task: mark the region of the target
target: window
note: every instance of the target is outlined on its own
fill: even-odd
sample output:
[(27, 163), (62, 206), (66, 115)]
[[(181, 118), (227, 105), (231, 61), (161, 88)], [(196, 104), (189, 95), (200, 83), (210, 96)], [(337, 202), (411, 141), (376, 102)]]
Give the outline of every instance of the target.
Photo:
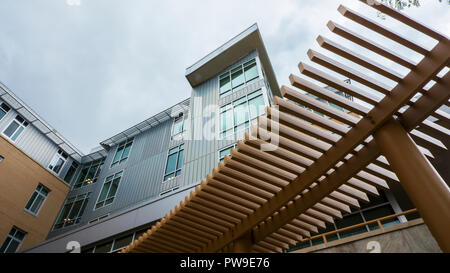
[(172, 128), (171, 139), (174, 140), (178, 140), (182, 139), (183, 133), (186, 131), (188, 119), (188, 115), (182, 114), (174, 119), (174, 122)]
[(219, 119), (220, 125), (220, 138), (223, 139), (247, 128), (251, 125), (257, 123), (257, 117), (265, 114), (265, 103), (263, 95), (261, 90), (252, 93), (220, 108), (220, 115)]
[(26, 234), (27, 233), (21, 230), (16, 227), (13, 227), (7, 236), (6, 240), (5, 240), (0, 248), (0, 253), (15, 253), (18, 249), (24, 238)]
[(247, 84), (251, 83), (259, 77), (256, 61), (256, 59), (253, 59), (232, 69), (224, 73), (219, 76), (219, 93), (221, 98), (232, 93), (236, 91)]
[(4, 130), (3, 134), (9, 138), (11, 139), (9, 140), (15, 141), (17, 138), (23, 131), (28, 125), (28, 122), (23, 119), (20, 115), (17, 115), (15, 119), (10, 123), (8, 127)]
[(65, 181), (70, 184), (71, 181), (78, 168), (79, 164), (75, 161), (73, 161), (71, 165), (64, 178), (64, 182)]
[(105, 158), (102, 158), (83, 165), (79, 175), (73, 188), (75, 189), (91, 184), (96, 183), (98, 179), (98, 177), (101, 171), (104, 164)]
[(77, 196), (67, 199), (54, 226), (54, 230), (65, 227), (75, 224), (79, 223), (86, 207), (90, 197), (91, 193), (81, 194)]
[(112, 168), (126, 161), (128, 158), (133, 142), (134, 138), (131, 138), (119, 144), (115, 155), (112, 163), (111, 168)]
[(173, 148), (169, 150), (166, 165), (164, 180), (165, 181), (171, 180), (177, 176), (181, 174), (181, 171), (183, 160), (184, 144), (181, 145)]
[(133, 235), (135, 234), (131, 234), (117, 239), (114, 242), (114, 243), (112, 251), (116, 251), (121, 249), (125, 247), (131, 243), (133, 239)]
[(122, 171), (110, 176), (106, 178), (104, 183), (100, 194), (96, 204), (95, 209), (97, 209), (110, 204), (112, 203), (115, 197), (120, 182), (123, 174), (123, 171)]
[(27, 204), (26, 203), (25, 210), (27, 211), (34, 215), (37, 215), (44, 202), (48, 195), (50, 191), (49, 189), (41, 184), (39, 184), (35, 190)]
[(233, 144), (233, 145), (219, 151), (219, 161), (222, 162), (224, 161), (225, 156), (229, 155), (231, 154), (231, 150), (232, 148), (236, 148), (236, 144)]
[(0, 106), (0, 120), (5, 116), (8, 111), (9, 113), (10, 107), (4, 103), (1, 103)]
[(60, 149), (59, 149), (53, 158), (51, 162), (48, 167), (51, 170), (58, 175), (61, 170), (65, 162), (67, 161), (68, 155)]
[(112, 247), (113, 241), (109, 241), (109, 242), (103, 244), (96, 247), (95, 249), (95, 253), (108, 253), (110, 252)]

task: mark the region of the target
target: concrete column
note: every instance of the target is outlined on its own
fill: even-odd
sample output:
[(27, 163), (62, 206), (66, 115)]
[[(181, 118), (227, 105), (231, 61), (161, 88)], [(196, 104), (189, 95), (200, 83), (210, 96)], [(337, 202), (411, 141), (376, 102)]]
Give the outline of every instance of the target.
[(424, 155), (420, 151), (407, 133), (398, 121), (393, 119), (389, 121), (374, 134), (375, 141), (379, 147), (381, 152), (387, 159), (392, 169), (396, 174), (405, 191), (418, 210), (424, 221), (441, 248), (445, 252), (450, 252), (450, 189)]
[(248, 253), (250, 252), (253, 245), (253, 240), (251, 230), (245, 234), (237, 239), (233, 242), (233, 246), (232, 253)]

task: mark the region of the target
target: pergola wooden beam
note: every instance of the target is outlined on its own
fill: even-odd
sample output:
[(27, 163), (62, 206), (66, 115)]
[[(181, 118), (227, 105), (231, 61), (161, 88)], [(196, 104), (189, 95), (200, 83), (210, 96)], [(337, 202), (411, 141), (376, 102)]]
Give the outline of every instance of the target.
[[(266, 108), (266, 117), (258, 117), (258, 125), (250, 128), (251, 134), (245, 134), (244, 139), (231, 152), (193, 192), (150, 230), (121, 252), (251, 252), (280, 252), (326, 227), (326, 223), (334, 223), (334, 219), (342, 219), (342, 213), (350, 213), (350, 207), (360, 208), (359, 202), (369, 202), (368, 195), (378, 195), (378, 189), (388, 189), (388, 182), (405, 184), (404, 180), (409, 176), (395, 154), (386, 151), (387, 158), (380, 156), (379, 140), (385, 150), (389, 145), (389, 134), (395, 130), (386, 129), (388, 124), (397, 123), (401, 128), (399, 135), (405, 137), (408, 132), (423, 148), (412, 142), (411, 138), (404, 142), (415, 147), (413, 158), (423, 172), (432, 175), (433, 171), (423, 154), (434, 157), (427, 149), (448, 149), (439, 139), (448, 136), (449, 117), (437, 108), (449, 102), (450, 72), (441, 77), (436, 76), (450, 61), (450, 40), (444, 36), (383, 5), (375, 8), (440, 41), (433, 49), (428, 50), (418, 45), (353, 11), (341, 6), (338, 10), (346, 17), (390, 39), (424, 55), (423, 59), (417, 64), (396, 53), (344, 27), (332, 22), (328, 24), (331, 30), (342, 37), (385, 57), (411, 70), (406, 77), (321, 36), (317, 39), (321, 46), (355, 63), (396, 82), (393, 88), (317, 52), (311, 50), (307, 52), (313, 62), (355, 80), (380, 93), (380, 97), (341, 80), (307, 64), (299, 63), (299, 69), (302, 74), (365, 101), (370, 106), (364, 106), (346, 100), (332, 92), (295, 75), (290, 76), (291, 84), (330, 103), (340, 106), (351, 112), (339, 111), (292, 88), (285, 86), (281, 87), (283, 98), (274, 97), (274, 107)], [(436, 226), (436, 216), (441, 212), (432, 212), (420, 202), (425, 199), (413, 188), (408, 186), (407, 188), (419, 205), (418, 210), (425, 215), (424, 219), (443, 250), (450, 250), (449, 236)], [(442, 120), (439, 125), (425, 120), (430, 114)], [(438, 175), (432, 179), (431, 186), (439, 183), (440, 179)], [(432, 87), (423, 89), (431, 80), (436, 81)], [(418, 91), (423, 95), (419, 98), (411, 100)], [(299, 105), (305, 106), (319, 113), (312, 112)], [(445, 194), (439, 198), (446, 202)]]

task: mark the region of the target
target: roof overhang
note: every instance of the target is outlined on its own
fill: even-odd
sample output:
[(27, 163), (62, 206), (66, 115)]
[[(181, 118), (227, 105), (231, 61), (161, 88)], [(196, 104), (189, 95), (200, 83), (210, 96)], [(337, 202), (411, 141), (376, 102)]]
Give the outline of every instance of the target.
[(261, 62), (268, 81), (272, 90), (275, 95), (281, 95), (274, 71), (271, 64), (258, 27), (256, 23), (227, 42), (186, 69), (186, 77), (192, 87), (197, 86), (223, 70), (241, 58), (247, 55), (254, 50), (257, 50)]

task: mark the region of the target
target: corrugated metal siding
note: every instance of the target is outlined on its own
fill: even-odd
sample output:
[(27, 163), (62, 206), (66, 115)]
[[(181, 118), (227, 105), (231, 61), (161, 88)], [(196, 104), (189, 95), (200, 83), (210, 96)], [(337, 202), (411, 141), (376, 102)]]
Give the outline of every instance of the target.
[[(117, 149), (117, 145), (110, 149), (97, 183), (70, 192), (69, 197), (86, 192), (92, 192), (91, 198), (83, 216), (82, 224), (100, 216), (117, 212), (140, 202), (145, 202), (159, 196), (160, 193), (177, 187), (183, 188), (189, 185), (199, 183), (212, 169), (216, 167), (219, 159), (218, 151), (232, 144), (237, 140), (217, 140), (218, 132), (214, 133), (214, 140), (204, 140), (203, 135), (203, 127), (210, 119), (203, 116), (203, 112), (211, 105), (223, 105), (261, 88), (266, 91), (259, 61), (257, 59), (261, 79), (228, 96), (219, 100), (218, 81), (218, 74), (192, 90), (190, 105), (189, 120), (191, 129), (189, 139), (184, 141), (185, 144), (182, 173), (183, 174), (170, 181), (162, 183), (169, 148), (179, 145), (183, 142), (170, 140), (171, 131), (173, 120), (167, 121), (158, 126), (136, 136), (128, 160), (115, 168), (109, 168)], [(93, 210), (106, 177), (122, 170), (124, 171), (114, 202), (110, 205), (97, 210)], [(256, 57), (258, 52), (254, 51), (223, 71), (227, 70)], [(75, 226), (53, 232), (48, 237), (63, 233), (80, 226)]]
[[(23, 131), (13, 144), (27, 155), (35, 160), (39, 163), (45, 168), (47, 168), (54, 156), (58, 150), (58, 146), (51, 140), (43, 134), (30, 123)], [(0, 120), (0, 133), (2, 133), (16, 117), (18, 113), (12, 109)], [(73, 159), (69, 158), (64, 165), (58, 176), (61, 178), (63, 178)]]
[[(186, 146), (184, 166), (184, 178), (182, 186), (197, 183), (206, 178), (206, 175), (210, 173), (212, 169), (216, 167), (219, 159), (218, 153), (221, 149), (234, 143), (236, 140), (217, 140), (218, 131), (217, 127), (213, 140), (208, 140), (204, 139), (203, 131), (203, 127), (212, 117), (203, 117), (204, 110), (212, 105), (221, 106), (233, 101), (250, 93), (264, 87), (264, 79), (262, 79), (262, 74), (260, 71), (260, 80), (244, 87), (238, 91), (224, 98), (219, 98), (219, 90), (218, 76), (224, 72), (233, 68), (258, 56), (257, 52), (253, 51), (248, 55), (219, 73), (199, 86), (193, 88), (191, 98), (191, 122), (193, 122), (194, 135), (196, 139), (186, 141)], [(220, 117), (215, 117), (216, 123)]]

